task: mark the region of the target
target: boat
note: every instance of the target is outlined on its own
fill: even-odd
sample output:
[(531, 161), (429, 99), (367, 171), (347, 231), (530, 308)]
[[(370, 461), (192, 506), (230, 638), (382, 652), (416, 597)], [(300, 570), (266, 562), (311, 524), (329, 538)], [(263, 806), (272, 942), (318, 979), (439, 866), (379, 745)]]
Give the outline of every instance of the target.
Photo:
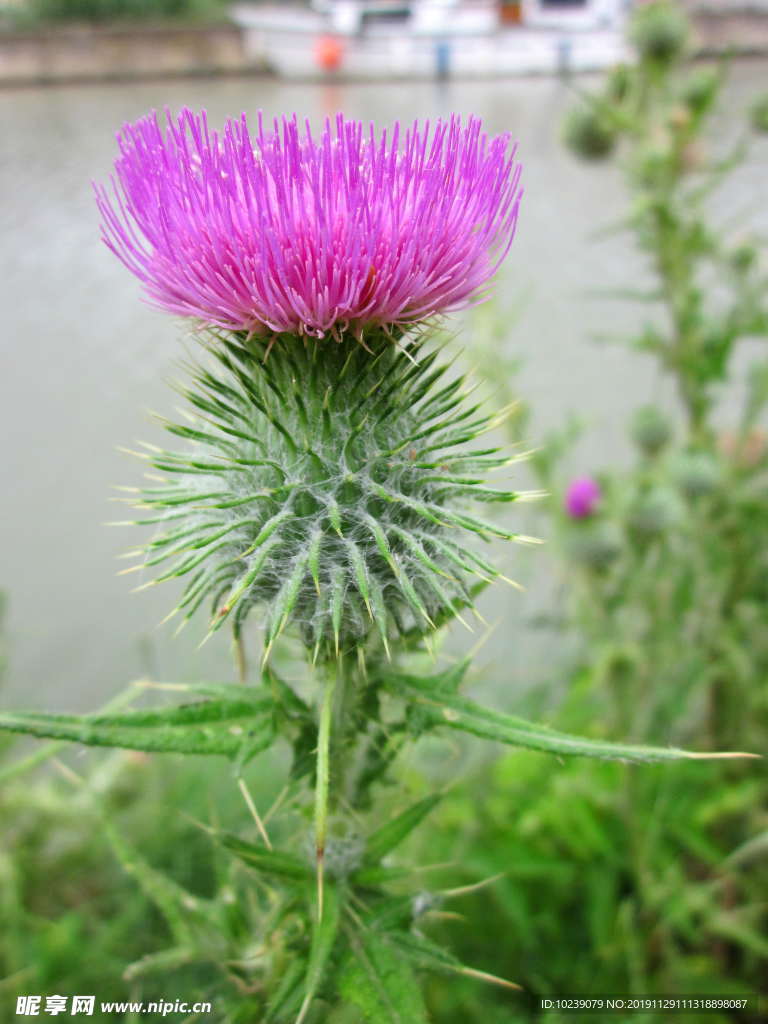
[(630, 0), (463, 0), (314, 0), (310, 6), (234, 3), (230, 14), (241, 29), (248, 58), (287, 79), (370, 80), (464, 78), (480, 79), (519, 75), (597, 71), (629, 58), (623, 33)]

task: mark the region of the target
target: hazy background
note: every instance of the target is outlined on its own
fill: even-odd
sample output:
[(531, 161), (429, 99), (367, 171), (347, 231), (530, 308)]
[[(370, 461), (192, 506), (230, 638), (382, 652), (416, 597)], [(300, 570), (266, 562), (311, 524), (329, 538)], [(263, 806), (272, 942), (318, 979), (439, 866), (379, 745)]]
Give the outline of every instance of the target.
[[(560, 145), (560, 118), (581, 87), (551, 77), (483, 83), (422, 83), (327, 86), (235, 78), (13, 89), (0, 92), (0, 212), (3, 250), (0, 426), (3, 486), (0, 585), (9, 602), (5, 629), (10, 661), (2, 699), (11, 706), (44, 704), (54, 711), (99, 706), (132, 678), (147, 672), (160, 679), (231, 678), (224, 633), (198, 652), (205, 625), (201, 618), (175, 639), (172, 625), (156, 626), (174, 603), (174, 582), (132, 595), (138, 576), (118, 577), (116, 556), (139, 540), (138, 530), (105, 527), (106, 520), (133, 518), (127, 507), (109, 502), (115, 484), (140, 484), (142, 466), (115, 449), (162, 436), (147, 410), (171, 414), (177, 401), (166, 381), (177, 374), (186, 327), (142, 304), (138, 284), (100, 242), (90, 182), (110, 174), (116, 128), (153, 107), (206, 107), (213, 125), (228, 115), (295, 112), (316, 122), (337, 111), (379, 123), (458, 112), (480, 114), (491, 132), (510, 131), (519, 141), (526, 191), (517, 236), (496, 290), (498, 308), (509, 314), (508, 351), (522, 359), (519, 392), (532, 406), (531, 443), (577, 410), (589, 425), (572, 461), (574, 471), (586, 471), (623, 458), (625, 421), (632, 408), (653, 396), (668, 400), (647, 359), (617, 346), (597, 345), (588, 334), (629, 330), (646, 310), (588, 298), (588, 289), (630, 284), (642, 276), (642, 263), (624, 235), (613, 236), (600, 245), (586, 244), (590, 235), (626, 212), (620, 173), (613, 166), (578, 164)], [(507, 562), (518, 579), (537, 575), (532, 597), (497, 591), (492, 612), (503, 621), (501, 646), (489, 645), (486, 657), (507, 651), (501, 668), (510, 685), (525, 685), (531, 659), (508, 658), (517, 643), (536, 646), (524, 627), (551, 572), (546, 555), (512, 551)], [(718, 212), (737, 234), (742, 210), (768, 230), (765, 177), (768, 142), (763, 138), (717, 200)], [(716, 147), (726, 146), (747, 99), (766, 84), (768, 62), (756, 59), (736, 64)]]

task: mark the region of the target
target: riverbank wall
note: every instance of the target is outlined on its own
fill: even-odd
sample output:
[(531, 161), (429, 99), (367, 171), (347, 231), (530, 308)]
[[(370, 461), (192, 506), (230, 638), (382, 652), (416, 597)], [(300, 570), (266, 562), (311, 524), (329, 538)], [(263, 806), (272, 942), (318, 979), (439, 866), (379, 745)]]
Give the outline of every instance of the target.
[(264, 71), (266, 67), (246, 56), (241, 29), (231, 24), (220, 25), (72, 26), (42, 29), (34, 31), (0, 31), (0, 86), (52, 84), (89, 81), (130, 80), (159, 77), (243, 74)]

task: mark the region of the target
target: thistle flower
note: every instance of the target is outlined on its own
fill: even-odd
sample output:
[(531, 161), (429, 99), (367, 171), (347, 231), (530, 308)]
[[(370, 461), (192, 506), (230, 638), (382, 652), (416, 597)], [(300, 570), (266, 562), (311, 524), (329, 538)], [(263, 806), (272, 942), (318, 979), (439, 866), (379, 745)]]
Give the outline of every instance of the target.
[(474, 118), (464, 127), (459, 118), (382, 137), (340, 117), (316, 140), (294, 120), (282, 120), (268, 135), (260, 121), (253, 143), (244, 119), (228, 123), (221, 135), (209, 131), (204, 117), (185, 111), (163, 129), (154, 115), (123, 129), (113, 208), (104, 189), (97, 190), (106, 242), (141, 280), (154, 303), (207, 324), (212, 361), (194, 371), (194, 386), (183, 390), (193, 410), (188, 423), (165, 425), (189, 444), (185, 452), (151, 448), (147, 459), (166, 476), (143, 491), (142, 506), (159, 530), (143, 549), (140, 569), (169, 564), (157, 579), (185, 578), (187, 585), (176, 609), (186, 620), (206, 601), (211, 609), (210, 631), (230, 623), (237, 637), (250, 610), (258, 607), (265, 629), (265, 658), (282, 630), (293, 624), (316, 659), (331, 660), (376, 636), (384, 648), (397, 635), (424, 632), (472, 604), (473, 587), (501, 575), (462, 539), (516, 536), (470, 512), (472, 502), (512, 502), (519, 494), (484, 486), (482, 475), (511, 461), (497, 450), (471, 444), (498, 421), (465, 400), (466, 388), (424, 345), (423, 321), (476, 299), (511, 243), (520, 200), (519, 173), (505, 135), (489, 141)]
[(578, 519), (588, 518), (593, 515), (601, 498), (601, 490), (597, 481), (590, 477), (581, 477), (573, 480), (569, 485), (566, 492), (564, 504), (566, 512), (571, 518)]
[(253, 138), (244, 117), (227, 121), (221, 133), (209, 129), (206, 116), (184, 109), (175, 119), (167, 112), (164, 126), (155, 113), (122, 128), (111, 196), (105, 187), (96, 187), (104, 241), (141, 282), (151, 304), (209, 325), (254, 334), (339, 335), (348, 331), (360, 338), (366, 328), (417, 323), (478, 301), (511, 244), (518, 214), (520, 169), (506, 133), (490, 140), (475, 117), (462, 124), (460, 117), (381, 133), (338, 115), (317, 138), (293, 116), (266, 128), (260, 115)]

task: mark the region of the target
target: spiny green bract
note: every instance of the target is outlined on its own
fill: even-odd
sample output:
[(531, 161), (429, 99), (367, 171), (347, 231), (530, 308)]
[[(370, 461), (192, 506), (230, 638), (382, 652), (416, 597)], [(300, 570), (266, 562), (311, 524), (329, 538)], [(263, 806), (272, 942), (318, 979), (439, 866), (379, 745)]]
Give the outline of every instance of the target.
[(463, 378), (444, 379), (448, 366), (417, 339), (395, 341), (383, 333), (367, 338), (365, 347), (353, 338), (321, 342), (284, 336), (271, 343), (239, 334), (216, 336), (210, 348), (213, 368), (195, 368), (194, 386), (182, 392), (196, 412), (188, 425), (166, 424), (168, 430), (192, 443), (181, 454), (152, 448), (149, 462), (168, 476), (143, 491), (141, 505), (154, 511), (144, 522), (160, 524), (160, 532), (143, 548), (145, 567), (172, 562), (153, 582), (184, 576), (188, 584), (176, 609), (186, 620), (205, 602), (211, 603), (211, 632), (230, 622), (237, 637), (249, 612), (258, 607), (264, 617), (266, 653), (287, 624), (297, 624), (304, 644), (319, 658), (333, 657), (341, 648), (360, 647), (374, 634), (387, 647), (389, 636), (427, 627), (471, 603), (472, 576), (487, 580), (500, 575), (487, 561), (467, 548), (466, 536), (513, 538), (512, 534), (465, 511), (469, 501), (512, 501), (516, 494), (483, 486), (481, 475), (510, 461), (494, 449), (471, 445), (494, 421), (466, 399)]

